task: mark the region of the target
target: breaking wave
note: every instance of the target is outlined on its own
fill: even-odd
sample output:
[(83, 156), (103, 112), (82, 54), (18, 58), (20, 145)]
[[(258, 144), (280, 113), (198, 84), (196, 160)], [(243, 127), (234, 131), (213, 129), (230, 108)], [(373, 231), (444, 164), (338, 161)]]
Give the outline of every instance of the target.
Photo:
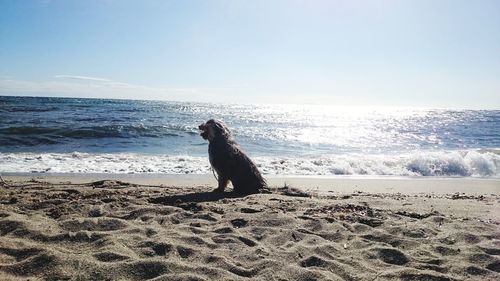
[[(278, 175), (320, 175), (324, 176), (347, 175), (396, 176), (479, 177), (500, 178), (500, 150), (465, 150), (463, 151), (422, 152), (400, 155), (335, 155), (319, 157), (253, 157), (263, 174)], [(135, 174), (140, 173), (189, 174), (207, 174), (211, 173), (207, 157), (201, 157), (182, 155), (159, 155), (128, 153), (75, 153), (0, 153), (0, 172), (5, 173), (121, 173)]]

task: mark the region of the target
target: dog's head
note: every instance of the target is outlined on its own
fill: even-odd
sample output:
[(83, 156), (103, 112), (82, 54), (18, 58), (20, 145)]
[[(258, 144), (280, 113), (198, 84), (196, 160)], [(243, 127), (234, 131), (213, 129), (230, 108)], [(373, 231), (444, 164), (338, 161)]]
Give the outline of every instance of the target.
[(211, 119), (206, 122), (202, 124), (198, 127), (201, 132), (200, 135), (202, 138), (207, 140), (210, 142), (214, 140), (219, 138), (228, 139), (232, 136), (229, 130), (223, 122), (217, 120)]

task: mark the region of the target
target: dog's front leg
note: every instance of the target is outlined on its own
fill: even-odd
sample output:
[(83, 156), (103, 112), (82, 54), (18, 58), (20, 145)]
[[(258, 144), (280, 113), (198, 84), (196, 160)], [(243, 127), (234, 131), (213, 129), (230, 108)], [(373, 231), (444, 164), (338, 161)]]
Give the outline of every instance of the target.
[(223, 192), (226, 187), (227, 187), (229, 181), (230, 180), (225, 177), (223, 177), (219, 175), (218, 182), (218, 187), (213, 191), (216, 192)]

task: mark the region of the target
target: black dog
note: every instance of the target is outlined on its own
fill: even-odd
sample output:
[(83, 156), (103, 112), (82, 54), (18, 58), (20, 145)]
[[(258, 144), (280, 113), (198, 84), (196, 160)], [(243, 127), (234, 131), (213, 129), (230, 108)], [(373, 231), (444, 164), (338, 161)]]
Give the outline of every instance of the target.
[(202, 131), (200, 135), (205, 139), (209, 141), (209, 160), (211, 165), (218, 175), (218, 187), (215, 191), (223, 192), (229, 181), (231, 181), (235, 192), (241, 194), (247, 194), (258, 193), (267, 190), (267, 184), (257, 168), (254, 162), (245, 154), (234, 140), (228, 128), (222, 122), (211, 119), (199, 126), (199, 130)]

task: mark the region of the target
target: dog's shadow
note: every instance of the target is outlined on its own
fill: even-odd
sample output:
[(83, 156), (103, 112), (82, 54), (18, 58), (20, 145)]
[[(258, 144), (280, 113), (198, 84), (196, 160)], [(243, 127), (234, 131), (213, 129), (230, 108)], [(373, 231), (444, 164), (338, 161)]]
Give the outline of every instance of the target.
[(182, 208), (188, 210), (195, 211), (202, 207), (196, 204), (198, 203), (219, 201), (223, 199), (230, 198), (238, 198), (246, 196), (244, 195), (233, 192), (212, 192), (199, 192), (191, 193), (176, 195), (172, 195), (156, 197), (148, 199), (148, 202), (158, 204), (174, 206)]
[[(174, 206), (182, 208), (186, 210), (197, 211), (201, 210), (203, 208), (198, 203), (219, 201), (224, 199), (237, 198), (243, 198), (252, 194), (242, 194), (234, 192), (216, 192), (212, 191), (210, 192), (196, 192), (184, 194), (180, 194), (164, 196), (149, 198), (148, 201), (150, 203)], [(286, 185), (280, 188), (263, 190), (261, 193), (273, 193), (287, 196), (298, 197), (312, 197), (309, 193), (296, 188), (291, 187)]]

